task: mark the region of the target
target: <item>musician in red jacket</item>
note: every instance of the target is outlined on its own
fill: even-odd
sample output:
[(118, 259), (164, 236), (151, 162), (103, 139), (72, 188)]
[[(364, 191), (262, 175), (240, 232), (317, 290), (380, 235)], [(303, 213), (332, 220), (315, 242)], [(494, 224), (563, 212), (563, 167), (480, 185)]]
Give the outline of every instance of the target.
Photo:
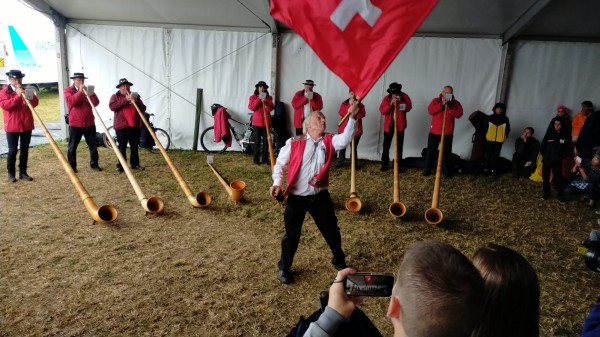
[(460, 118), (463, 114), (463, 108), (459, 101), (456, 100), (453, 94), (453, 88), (447, 84), (439, 95), (431, 101), (428, 107), (428, 112), (432, 117), (428, 142), (425, 168), (423, 172), (423, 176), (430, 176), (437, 153), (438, 147), (441, 141), (443, 118), (445, 110), (447, 109), (445, 128), (443, 132), (445, 138), (444, 143), (442, 168), (444, 174), (447, 178), (451, 178), (453, 174), (451, 164), (451, 159), (453, 135), (455, 120)]
[[(146, 112), (146, 107), (142, 101), (139, 94), (130, 92), (130, 87), (134, 85), (125, 78), (122, 78), (116, 87), (118, 91), (112, 95), (109, 103), (109, 107), (114, 113), (114, 122), (113, 126), (116, 132), (118, 143), (118, 148), (125, 159), (127, 159), (126, 153), (127, 145), (129, 142), (131, 156), (130, 161), (131, 168), (138, 170), (146, 170), (140, 164), (138, 150), (141, 129), (144, 125), (132, 102), (135, 102), (142, 113)], [(115, 168), (119, 172), (124, 172), (121, 165), (118, 161)]]
[(384, 116), (384, 127), (383, 150), (381, 160), (381, 171), (386, 171), (389, 166), (389, 152), (394, 134), (394, 111), (396, 111), (397, 126), (397, 139), (395, 140), (398, 145), (398, 152), (396, 160), (398, 160), (398, 165), (400, 172), (404, 172), (402, 165), (404, 134), (407, 124), (406, 113), (412, 109), (412, 103), (410, 97), (405, 93), (401, 91), (402, 85), (395, 82), (392, 82), (387, 90), (388, 94), (383, 98), (379, 108), (380, 113)]
[[(303, 135), (289, 139), (281, 150), (272, 174), (273, 184), (270, 189), (270, 193), (274, 198), (282, 195), (287, 197), (284, 214), (285, 234), (282, 239), (281, 246), (281, 258), (278, 264), (278, 278), (281, 283), (288, 284), (293, 283), (293, 277), (290, 270), (300, 239), (303, 223), (307, 212), (312, 216), (315, 223), (328, 245), (333, 255), (331, 262), (336, 269), (340, 270), (346, 268), (345, 257), (341, 244), (341, 236), (335, 211), (328, 189), (329, 179), (329, 170), (334, 159), (337, 151), (348, 146), (352, 139), (355, 131), (356, 116), (358, 112), (358, 101), (349, 108), (350, 114), (348, 123), (342, 134), (333, 135), (325, 133), (326, 125), (325, 116), (319, 111), (315, 111), (308, 116), (306, 122), (307, 133)], [(283, 171), (287, 167), (287, 188), (282, 191)]]
[(84, 90), (88, 93), (90, 99), (94, 106), (98, 106), (99, 102), (97, 95), (84, 85), (85, 79), (84, 73), (75, 72), (71, 78), (74, 84), (64, 89), (64, 97), (68, 108), (69, 134), (67, 157), (70, 164), (74, 171), (77, 172), (77, 168), (76, 151), (83, 135), (89, 148), (90, 160), (90, 167), (97, 172), (102, 170), (99, 166), (99, 157), (97, 149), (96, 132), (95, 119), (92, 108), (87, 99)]
[(22, 180), (30, 181), (33, 179), (27, 174), (28, 152), (32, 132), (34, 125), (32, 113), (27, 105), (21, 93), (25, 92), (27, 98), (35, 108), (39, 102), (37, 96), (34, 95), (32, 90), (26, 90), (22, 86), (22, 78), (26, 75), (19, 70), (11, 70), (5, 74), (9, 77), (9, 85), (4, 86), (0, 92), (0, 107), (3, 111), (4, 129), (6, 133), (8, 148), (7, 169), (9, 182), (16, 182), (16, 159), (20, 141), (19, 170), (19, 178)]
[(248, 109), (253, 111), (252, 118), (252, 125), (254, 129), (255, 140), (253, 158), (254, 165), (260, 165), (259, 155), (262, 154), (262, 164), (269, 164), (269, 159), (267, 133), (267, 126), (272, 126), (270, 112), (274, 110), (274, 106), (273, 99), (267, 90), (269, 87), (264, 81), (260, 81), (255, 85), (255, 89), (253, 95), (249, 99)]
[[(354, 137), (354, 146), (352, 150), (354, 152), (355, 160), (355, 164), (357, 164), (358, 160), (357, 154), (356, 150), (362, 134), (363, 133), (362, 120), (365, 116), (366, 112), (364, 104), (359, 101), (352, 90), (349, 90), (349, 98), (342, 102), (339, 109), (338, 113), (341, 118), (346, 117), (342, 123), (338, 127), (338, 133), (342, 134), (348, 122), (349, 115), (347, 116), (351, 106), (356, 102), (358, 102), (358, 108), (359, 110), (356, 116), (356, 131)], [(346, 147), (338, 151), (338, 157), (336, 163), (336, 167), (341, 167), (345, 164), (346, 151)]]
[(296, 130), (296, 135), (301, 135), (303, 132), (302, 124), (305, 118), (313, 111), (320, 111), (323, 107), (323, 103), (321, 95), (313, 91), (313, 87), (315, 86), (314, 81), (309, 79), (304, 82), (304, 89), (295, 93), (292, 100), (292, 105), (294, 109), (294, 126)]

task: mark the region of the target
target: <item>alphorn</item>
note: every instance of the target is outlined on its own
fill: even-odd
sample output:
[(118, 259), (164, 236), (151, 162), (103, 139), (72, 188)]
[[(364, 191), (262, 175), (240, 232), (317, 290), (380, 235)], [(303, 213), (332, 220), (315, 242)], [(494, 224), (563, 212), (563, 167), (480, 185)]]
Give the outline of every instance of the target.
[(439, 204), (439, 200), (441, 177), (443, 155), (445, 135), (446, 116), (447, 114), (448, 106), (446, 103), (443, 116), (442, 131), (438, 157), (434, 187), (432, 199), (432, 203), (430, 208), (426, 210), (425, 215), (425, 219), (429, 224), (436, 225), (440, 223), (443, 218), (443, 213), (438, 208)]
[(354, 150), (355, 146), (355, 138), (353, 137), (351, 145), (351, 149), (352, 153), (351, 154), (351, 181), (350, 194), (349, 198), (345, 201), (345, 206), (348, 211), (354, 213), (359, 212), (362, 206), (362, 203), (356, 192), (355, 177), (355, 170), (356, 166), (355, 161), (356, 159)]
[(209, 167), (213, 172), (225, 189), (234, 203), (239, 203), (243, 197), (244, 192), (246, 185), (245, 181), (239, 180), (235, 180), (228, 184), (214, 168), (211, 164), (213, 160), (212, 156), (207, 156), (207, 163)]
[[(273, 144), (271, 136), (270, 128), (270, 124), (267, 119), (267, 115), (265, 107), (263, 101), (263, 118), (265, 122), (267, 136), (269, 151), (271, 170), (273, 171), (275, 163)], [(260, 145), (261, 144), (256, 144), (257, 148), (258, 149)], [(258, 137), (255, 137), (255, 141), (257, 141)]]
[(161, 198), (157, 197), (146, 198), (146, 197), (142, 191), (125, 159), (119, 150), (113, 138), (110, 134), (107, 128), (88, 94), (86, 87), (83, 91), (90, 105), (97, 120), (99, 120), (106, 136), (110, 143), (112, 148), (129, 180), (132, 187), (142, 206), (147, 213), (157, 214), (163, 212), (164, 202)]
[(109, 223), (117, 219), (117, 211), (112, 205), (97, 206), (81, 182), (73, 169), (66, 159), (43, 122), (28, 99), (26, 98), (25, 93), (21, 93), (23, 98), (31, 111), (33, 116), (45, 135), (71, 181), (74, 186), (77, 190), (86, 209), (94, 221), (94, 222), (105, 223)]
[(398, 152), (399, 152), (397, 139), (398, 135), (397, 122), (397, 107), (394, 101), (393, 117), (394, 121), (394, 182), (393, 201), (391, 205), (390, 203), (389, 210), (390, 214), (395, 217), (403, 217), (407, 210), (405, 205), (400, 201), (399, 190), (399, 162), (402, 158), (398, 158)]
[(142, 121), (152, 137), (156, 145), (159, 149), (165, 160), (172, 172), (191, 205), (195, 208), (203, 206), (207, 206), (211, 203), (211, 199), (210, 195), (206, 192), (201, 192), (194, 196), (190, 188), (183, 178), (179, 171), (168, 155), (166, 151), (156, 136), (150, 125), (137, 105), (133, 98), (131, 101)]

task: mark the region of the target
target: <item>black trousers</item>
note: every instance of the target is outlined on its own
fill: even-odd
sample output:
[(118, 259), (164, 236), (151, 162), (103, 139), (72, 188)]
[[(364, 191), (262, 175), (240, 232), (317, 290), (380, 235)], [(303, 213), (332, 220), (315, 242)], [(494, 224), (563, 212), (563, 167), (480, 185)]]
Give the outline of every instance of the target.
[(496, 142), (486, 141), (485, 154), (485, 160), (484, 169), (489, 171), (493, 171), (497, 173), (497, 167), (498, 161), (500, 157), (501, 150), (503, 143), (501, 142)]
[(90, 166), (93, 167), (98, 166), (98, 162), (99, 158), (97, 149), (96, 130), (95, 124), (94, 126), (84, 127), (77, 127), (69, 126), (69, 138), (67, 154), (68, 161), (73, 169), (77, 169), (76, 151), (83, 135), (89, 148), (90, 158)]
[[(253, 126), (254, 130), (255, 138), (255, 142), (253, 148), (254, 152), (253, 153), (253, 159), (254, 163), (259, 163), (259, 157), (263, 158), (262, 159), (262, 163), (266, 164), (270, 164), (269, 162), (268, 143), (266, 127)], [(262, 146), (260, 145), (262, 141)]]
[[(139, 158), (138, 149), (141, 129), (134, 127), (127, 127), (123, 129), (116, 130), (117, 139), (119, 144), (118, 145), (119, 150), (125, 159), (127, 159), (126, 153), (127, 145), (129, 142), (130, 150), (130, 163), (131, 167), (135, 167), (140, 165)], [(117, 167), (121, 166), (119, 162), (117, 162)]]
[[(357, 154), (357, 150), (356, 150), (360, 140), (361, 136), (355, 136), (354, 139), (354, 146), (352, 150), (354, 151), (354, 155), (356, 160), (358, 160)], [(344, 161), (346, 157), (346, 148), (343, 149), (338, 151), (338, 156), (337, 161), (340, 162), (344, 162)], [(350, 147), (352, 147), (352, 143), (351, 142)]]
[(517, 177), (523, 176), (528, 177), (535, 171), (536, 167), (536, 162), (533, 160), (529, 166), (525, 167), (525, 164), (532, 158), (525, 156), (521, 155), (515, 152), (512, 159), (513, 175)]
[(307, 212), (311, 215), (333, 254), (332, 263), (337, 264), (343, 264), (345, 257), (341, 247), (341, 236), (339, 227), (338, 227), (333, 205), (329, 192), (326, 190), (317, 194), (308, 196), (303, 196), (289, 195), (287, 199), (284, 213), (285, 231), (281, 244), (282, 249), (281, 258), (278, 264), (279, 269), (284, 270), (289, 270), (292, 265), (294, 257), (298, 247), (303, 223)]
[(552, 183), (557, 191), (558, 196), (562, 197), (564, 193), (563, 179), (562, 172), (562, 161), (558, 161), (550, 163), (543, 162), (542, 168), (543, 188), (543, 193), (546, 197), (550, 195), (550, 176), (552, 173)]
[(28, 154), (29, 146), (31, 138), (32, 131), (27, 131), (23, 132), (6, 132), (6, 136), (9, 150), (8, 151), (7, 164), (7, 168), (8, 174), (15, 175), (16, 165), (16, 159), (20, 141), (19, 169), (19, 173), (27, 173), (28, 158)]
[[(425, 171), (431, 172), (433, 168), (434, 163), (438, 154), (438, 148), (441, 141), (441, 135), (436, 135), (429, 132), (428, 139), (428, 143), (426, 160)], [(444, 174), (448, 175), (452, 175), (451, 161), (452, 145), (453, 139), (453, 135), (445, 135), (443, 157), (442, 167)]]
[[(381, 165), (387, 167), (390, 161), (389, 153), (394, 135), (394, 124), (392, 123), (391, 127), (391, 132), (384, 132), (383, 145), (383, 150), (381, 160)], [(398, 136), (396, 140), (398, 148), (398, 159), (397, 157), (399, 168), (402, 166), (403, 151), (404, 135), (404, 131), (398, 132)]]

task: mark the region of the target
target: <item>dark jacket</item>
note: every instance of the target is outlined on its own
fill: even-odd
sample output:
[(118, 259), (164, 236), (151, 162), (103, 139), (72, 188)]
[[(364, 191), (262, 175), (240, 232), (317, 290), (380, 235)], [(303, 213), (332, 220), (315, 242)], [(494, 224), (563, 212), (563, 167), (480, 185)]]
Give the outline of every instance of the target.
[[(547, 132), (541, 144), (541, 153), (543, 157), (543, 162), (547, 164), (551, 163), (560, 162), (570, 154), (572, 150), (572, 145), (571, 134), (566, 132), (564, 129), (557, 131), (553, 128)], [(553, 118), (552, 123), (557, 120), (561, 120), (558, 118)]]
[(504, 114), (499, 114), (493, 113), (487, 117), (488, 122), (487, 126), (486, 135), (486, 140), (492, 142), (496, 142), (503, 143), (507, 139), (510, 132), (510, 125), (508, 117)]
[[(113, 126), (115, 130), (119, 130), (128, 127), (128, 125), (122, 110), (126, 106), (131, 104), (126, 98), (127, 97), (123, 95), (118, 91), (111, 96), (109, 103), (109, 107), (114, 113), (114, 117)], [(138, 107), (143, 114), (146, 110), (146, 107), (142, 101), (139, 95), (135, 102)], [(138, 113), (136, 115), (135, 121), (138, 128), (143, 128), (143, 123)]]
[(533, 137), (529, 138), (527, 142), (524, 142), (522, 138), (520, 137), (515, 140), (515, 152), (513, 158), (521, 160), (524, 162), (531, 161), (534, 163), (536, 162), (538, 153), (540, 152), (540, 144), (538, 140)]
[(576, 144), (578, 153), (582, 158), (589, 159), (593, 156), (593, 148), (600, 145), (600, 111), (596, 111), (591, 113), (585, 121), (582, 127)]

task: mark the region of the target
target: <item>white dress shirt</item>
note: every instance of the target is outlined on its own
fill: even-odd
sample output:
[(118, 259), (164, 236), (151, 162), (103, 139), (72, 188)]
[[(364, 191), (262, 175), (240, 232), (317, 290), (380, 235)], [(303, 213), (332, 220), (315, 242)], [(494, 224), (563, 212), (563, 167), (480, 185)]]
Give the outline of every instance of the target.
[[(295, 185), (290, 187), (288, 191), (291, 194), (304, 196), (316, 194), (327, 188), (320, 188), (314, 187), (308, 184), (311, 179), (317, 174), (325, 163), (326, 158), (325, 147), (321, 137), (317, 139), (312, 138), (306, 133), (307, 138), (301, 165)], [(280, 150), (273, 172), (272, 177), (274, 182), (272, 186), (281, 186), (283, 178), (283, 169), (289, 166), (291, 154), (291, 145), (292, 139), (288, 139), (284, 147)], [(334, 151), (338, 151), (347, 147), (352, 140), (355, 132), (355, 127), (356, 119), (350, 118), (342, 134), (334, 135), (332, 141)]]

